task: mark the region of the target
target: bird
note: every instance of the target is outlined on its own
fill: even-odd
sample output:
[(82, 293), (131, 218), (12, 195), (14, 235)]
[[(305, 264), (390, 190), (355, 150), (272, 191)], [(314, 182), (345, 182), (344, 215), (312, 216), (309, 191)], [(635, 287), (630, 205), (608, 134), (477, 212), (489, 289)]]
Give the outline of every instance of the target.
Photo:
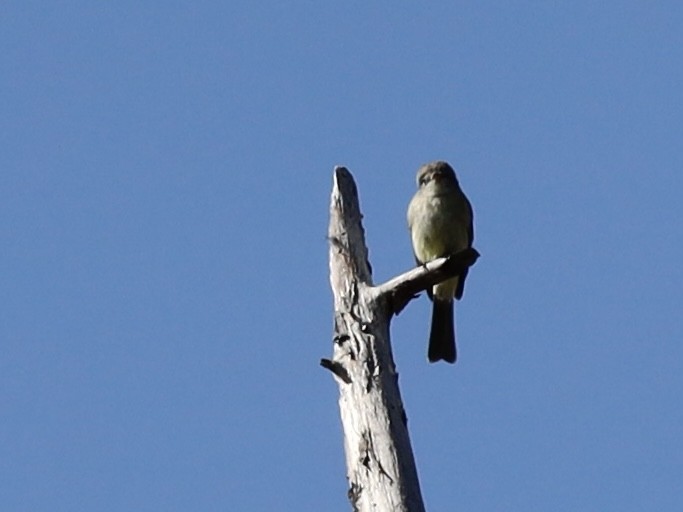
[[(472, 205), (460, 187), (454, 169), (446, 161), (434, 161), (420, 167), (416, 178), (418, 189), (408, 205), (407, 218), (414, 255), (418, 265), (423, 265), (437, 258), (446, 257), (472, 247), (474, 235)], [(437, 284), (426, 291), (433, 304), (431, 325), (428, 350), (428, 361), (433, 362), (443, 360), (449, 363), (455, 363), (457, 355), (454, 319), (454, 299), (461, 300), (468, 271), (466, 268), (460, 275)]]

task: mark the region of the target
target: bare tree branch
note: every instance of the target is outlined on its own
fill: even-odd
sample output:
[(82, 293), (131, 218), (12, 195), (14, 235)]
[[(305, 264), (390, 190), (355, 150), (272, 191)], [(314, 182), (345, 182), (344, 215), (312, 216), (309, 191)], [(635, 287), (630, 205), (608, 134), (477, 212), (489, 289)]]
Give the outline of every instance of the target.
[(411, 270), (375, 287), (375, 293), (381, 296), (386, 296), (392, 308), (394, 314), (400, 313), (410, 300), (416, 297), (418, 293), (429, 288), (447, 279), (460, 274), (476, 262), (480, 255), (474, 248), (469, 248), (451, 256), (434, 260)]
[(330, 280), (334, 298), (334, 329), (333, 358), (321, 360), (321, 366), (331, 371), (339, 385), (339, 404), (344, 434), (344, 441), (349, 488), (348, 496), (356, 512), (424, 512), (424, 507), (407, 427), (407, 419), (399, 391), (397, 374), (391, 350), (389, 327), (392, 316), (399, 313), (417, 293), (460, 273), (475, 263), (480, 254), (474, 249), (468, 249), (415, 268), (378, 286), (373, 286), (356, 185), (349, 171), (341, 166), (334, 169), (334, 181), (330, 204), (329, 245)]
[[(331, 370), (339, 385), (339, 404), (344, 434), (344, 441), (349, 489), (348, 496), (355, 512), (424, 512), (418, 478), (408, 433), (406, 415), (401, 401), (397, 375), (390, 346), (389, 323), (394, 310), (388, 297), (391, 287), (386, 287), (383, 294), (372, 286), (371, 270), (368, 261), (357, 191), (353, 178), (345, 168), (337, 167), (334, 172), (334, 182), (330, 205), (329, 241), (330, 277), (335, 306), (333, 358), (320, 361), (324, 367)], [(412, 290), (411, 285), (403, 285), (403, 289)]]

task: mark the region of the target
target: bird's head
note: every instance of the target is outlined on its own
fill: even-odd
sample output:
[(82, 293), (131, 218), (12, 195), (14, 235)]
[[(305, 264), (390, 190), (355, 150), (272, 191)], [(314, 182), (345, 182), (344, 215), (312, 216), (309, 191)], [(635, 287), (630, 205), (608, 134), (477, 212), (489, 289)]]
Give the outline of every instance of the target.
[(418, 170), (417, 177), (417, 183), (419, 188), (429, 187), (438, 189), (443, 188), (451, 188), (458, 184), (454, 170), (446, 161), (436, 161), (424, 165)]

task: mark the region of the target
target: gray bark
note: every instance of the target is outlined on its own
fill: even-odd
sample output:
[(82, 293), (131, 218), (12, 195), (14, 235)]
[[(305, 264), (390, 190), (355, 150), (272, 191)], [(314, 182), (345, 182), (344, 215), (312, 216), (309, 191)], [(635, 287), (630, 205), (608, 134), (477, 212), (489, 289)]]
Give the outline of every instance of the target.
[(330, 279), (334, 297), (334, 339), (332, 360), (324, 359), (320, 363), (335, 375), (340, 391), (339, 404), (344, 434), (344, 443), (349, 487), (348, 496), (355, 512), (423, 512), (424, 508), (404, 410), (398, 385), (398, 377), (391, 350), (389, 328), (391, 317), (402, 310), (415, 294), (436, 283), (458, 274), (477, 260), (478, 253), (472, 248), (447, 258), (443, 258), (411, 270), (379, 286), (373, 286), (356, 186), (350, 172), (341, 166), (334, 170), (334, 181), (330, 207), (329, 242)]

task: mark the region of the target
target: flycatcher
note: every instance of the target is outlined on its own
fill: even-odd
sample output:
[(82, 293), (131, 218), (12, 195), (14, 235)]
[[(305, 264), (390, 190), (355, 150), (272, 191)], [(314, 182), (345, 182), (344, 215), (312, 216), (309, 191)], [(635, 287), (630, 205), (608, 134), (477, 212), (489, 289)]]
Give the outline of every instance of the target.
[[(472, 246), (473, 238), (473, 212), (470, 203), (460, 187), (453, 169), (446, 161), (435, 161), (422, 166), (417, 173), (418, 190), (409, 204), (407, 216), (414, 254), (418, 264), (424, 264), (437, 258), (449, 256)], [(433, 310), (428, 352), (429, 362), (435, 362), (442, 359), (453, 364), (457, 357), (455, 337), (453, 299), (462, 299), (467, 270), (460, 275), (435, 285), (427, 292), (433, 303)]]

